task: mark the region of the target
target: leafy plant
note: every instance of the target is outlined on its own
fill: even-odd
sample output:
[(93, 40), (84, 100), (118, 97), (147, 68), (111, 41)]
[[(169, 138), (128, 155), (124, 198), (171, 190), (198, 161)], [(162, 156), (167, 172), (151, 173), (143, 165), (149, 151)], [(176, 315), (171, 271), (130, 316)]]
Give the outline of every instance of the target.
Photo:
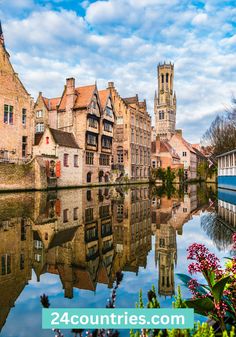
[[(193, 243), (188, 249), (188, 256), (187, 258), (194, 261), (189, 265), (188, 269), (190, 274), (194, 274), (201, 273), (204, 277), (206, 282), (205, 284), (201, 284), (195, 279), (183, 274), (178, 274), (179, 277), (192, 293), (193, 297), (185, 301), (186, 306), (195, 310), (195, 312), (201, 315), (207, 316), (215, 321), (220, 328), (222, 332), (229, 329), (230, 326), (234, 326), (236, 323), (236, 256), (229, 260), (225, 269), (221, 268), (218, 258), (213, 254), (202, 244)], [(233, 236), (233, 249), (236, 249), (236, 233)]]

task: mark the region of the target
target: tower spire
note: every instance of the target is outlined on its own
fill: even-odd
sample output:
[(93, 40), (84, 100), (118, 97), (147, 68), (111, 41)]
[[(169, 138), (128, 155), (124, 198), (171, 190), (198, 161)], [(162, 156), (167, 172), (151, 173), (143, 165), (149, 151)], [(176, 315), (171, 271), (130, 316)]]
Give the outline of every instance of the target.
[(0, 44), (2, 44), (5, 49), (4, 37), (2, 29), (1, 20), (0, 21)]

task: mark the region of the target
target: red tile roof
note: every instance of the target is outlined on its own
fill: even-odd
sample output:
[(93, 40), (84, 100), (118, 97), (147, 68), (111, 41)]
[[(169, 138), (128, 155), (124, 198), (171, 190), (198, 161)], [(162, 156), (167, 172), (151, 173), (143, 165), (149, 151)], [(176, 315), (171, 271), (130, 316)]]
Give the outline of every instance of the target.
[(62, 97), (50, 98), (51, 99), (44, 97), (42, 97), (44, 102), (46, 106), (49, 111), (54, 110), (56, 110), (58, 105), (59, 105), (61, 98)]
[(78, 108), (87, 107), (90, 103), (94, 92), (96, 87), (95, 85), (89, 85), (87, 86), (79, 87), (75, 89), (77, 96), (77, 98), (75, 102), (74, 108)]
[(100, 90), (99, 92), (99, 96), (101, 104), (102, 109), (104, 109), (106, 106), (107, 100), (110, 93), (109, 89), (104, 89), (106, 90)]
[(161, 140), (160, 143), (160, 152), (169, 152), (173, 158), (180, 159), (179, 155), (178, 155), (174, 149), (169, 143), (168, 141)]
[[(83, 108), (87, 107), (90, 103), (94, 92), (96, 88), (96, 87), (95, 83), (94, 85), (91, 85), (79, 87), (75, 88), (75, 97), (74, 108)], [(66, 88), (61, 99), (59, 107), (59, 110), (65, 110), (66, 106)]]

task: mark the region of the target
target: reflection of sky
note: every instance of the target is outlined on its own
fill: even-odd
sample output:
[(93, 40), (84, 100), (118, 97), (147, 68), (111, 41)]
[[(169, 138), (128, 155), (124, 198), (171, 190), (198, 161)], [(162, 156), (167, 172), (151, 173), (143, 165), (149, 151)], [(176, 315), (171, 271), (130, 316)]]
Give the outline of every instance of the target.
[[(30, 337), (35, 336), (39, 337), (54, 336), (53, 332), (46, 330), (41, 330), (41, 311), (40, 296), (44, 293), (48, 295), (52, 307), (105, 307), (111, 292), (105, 285), (98, 284), (96, 292), (74, 289), (74, 298), (70, 299), (64, 298), (64, 294), (60, 280), (58, 275), (45, 274), (41, 276), (40, 283), (37, 283), (35, 275), (33, 271), (32, 279), (23, 291), (17, 300), (8, 317), (5, 325), (2, 330), (1, 337)], [(134, 307), (138, 299), (138, 293), (142, 287), (145, 302), (146, 300), (146, 294), (153, 284), (157, 289), (158, 283), (158, 271), (155, 265), (154, 259), (155, 251), (155, 241), (153, 236), (152, 250), (147, 257), (147, 267), (139, 269), (138, 275), (130, 272), (124, 272), (124, 278), (118, 290), (116, 305), (118, 307)], [(208, 248), (222, 259), (229, 254), (228, 252), (218, 251), (213, 242), (206, 237), (204, 232), (200, 225), (200, 216), (196, 215), (183, 226), (183, 235), (177, 236), (178, 260), (175, 273), (186, 273), (188, 264), (186, 257), (186, 249), (192, 242), (205, 243)], [(162, 307), (171, 307), (174, 298), (167, 298), (161, 297), (160, 302)], [(182, 286), (182, 291), (184, 298), (189, 296), (188, 290)], [(128, 331), (123, 331), (122, 336), (128, 336)], [(65, 337), (71, 336), (71, 332), (67, 331)], [(176, 286), (182, 283), (176, 278)]]

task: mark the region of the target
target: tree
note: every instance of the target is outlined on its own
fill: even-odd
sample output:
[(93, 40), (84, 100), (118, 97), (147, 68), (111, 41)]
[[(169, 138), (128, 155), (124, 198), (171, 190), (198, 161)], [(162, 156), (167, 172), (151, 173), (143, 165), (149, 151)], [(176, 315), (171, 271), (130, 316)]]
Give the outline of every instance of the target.
[(213, 155), (218, 155), (225, 152), (230, 151), (236, 148), (236, 99), (233, 99), (231, 107), (225, 111), (222, 115), (218, 115), (213, 121), (208, 129), (203, 136), (203, 141), (212, 148)]

